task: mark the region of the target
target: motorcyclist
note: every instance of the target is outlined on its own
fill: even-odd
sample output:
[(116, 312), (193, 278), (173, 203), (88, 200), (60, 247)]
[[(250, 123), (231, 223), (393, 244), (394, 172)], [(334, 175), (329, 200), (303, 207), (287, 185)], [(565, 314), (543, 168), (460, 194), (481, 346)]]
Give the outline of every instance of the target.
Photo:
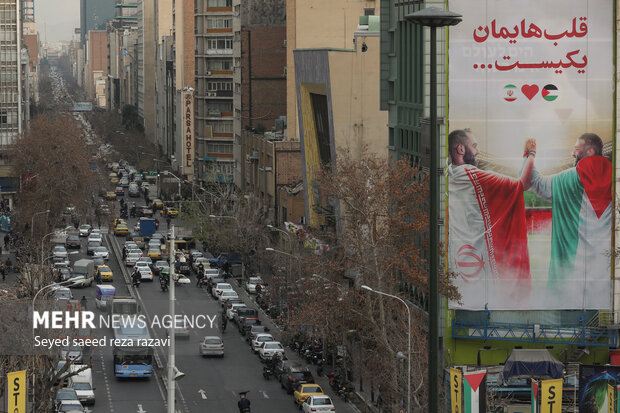
[(141, 279), (141, 274), (139, 270), (137, 268), (133, 273), (132, 275), (133, 285), (138, 285), (138, 283)]
[(163, 274), (161, 275), (160, 276), (160, 283), (162, 290), (164, 290), (168, 288), (169, 284), (169, 278), (167, 275)]
[(137, 209), (135, 201), (134, 203), (133, 201), (132, 206), (130, 212), (131, 217), (135, 217), (136, 215), (136, 209)]
[(239, 412), (242, 413), (249, 413), (250, 411), (250, 402), (246, 395), (247, 392), (241, 392), (240, 394), (239, 392), (240, 399), (238, 403)]

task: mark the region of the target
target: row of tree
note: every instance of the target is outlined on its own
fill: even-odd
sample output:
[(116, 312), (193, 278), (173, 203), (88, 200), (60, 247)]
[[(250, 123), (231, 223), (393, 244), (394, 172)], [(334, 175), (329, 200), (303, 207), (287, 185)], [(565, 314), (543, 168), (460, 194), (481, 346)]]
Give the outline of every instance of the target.
[[(324, 348), (346, 348), (345, 367), (364, 377), (367, 385), (380, 389), (385, 411), (397, 411), (401, 401), (406, 403), (407, 362), (396, 356), (399, 352), (407, 356), (408, 332), (411, 331), (412, 350), (411, 355), (412, 411), (423, 411), (427, 402), (427, 348), (428, 317), (423, 306), (423, 300), (414, 302), (413, 297), (424, 297), (428, 287), (428, 225), (427, 202), (429, 188), (427, 180), (417, 169), (404, 162), (393, 162), (363, 150), (361, 156), (341, 150), (336, 164), (324, 168), (317, 177), (323, 194), (335, 208), (332, 220), (336, 224), (332, 230), (309, 231), (315, 237), (328, 242), (330, 250), (320, 254), (304, 253), (303, 243), (305, 236), (290, 234), (294, 241), (283, 251), (296, 255), (295, 259), (264, 250), (274, 243), (273, 233), (266, 227), (262, 211), (242, 196), (238, 197), (233, 209), (214, 212), (210, 208), (213, 204), (206, 201), (185, 206), (184, 220), (199, 230), (199, 237), (206, 249), (215, 254), (220, 251), (240, 252), (251, 266), (250, 271), (269, 271), (277, 276), (268, 289), (276, 301), (286, 300), (289, 304), (289, 332), (302, 329), (323, 340)], [(376, 290), (397, 295), (406, 300), (412, 310), (412, 327), (407, 326), (407, 312), (401, 302), (361, 289), (362, 284)], [(459, 296), (450, 276), (440, 276), (440, 293), (457, 301)], [(211, 218), (212, 214), (228, 214), (231, 219)]]

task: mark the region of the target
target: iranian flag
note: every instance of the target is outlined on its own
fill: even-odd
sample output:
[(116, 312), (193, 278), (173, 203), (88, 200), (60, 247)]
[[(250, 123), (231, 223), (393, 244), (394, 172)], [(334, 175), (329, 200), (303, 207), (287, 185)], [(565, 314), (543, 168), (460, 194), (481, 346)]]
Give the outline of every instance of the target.
[(457, 282), (464, 303), (468, 303), (468, 309), (479, 310), (486, 308), (499, 309), (513, 309), (527, 306), (531, 285), (530, 267), (522, 181), (495, 173), (481, 170), (471, 165), (449, 166), (449, 249), (451, 269), (459, 275)]
[[(583, 280), (584, 274), (594, 276), (601, 274), (605, 279), (601, 286), (588, 277), (588, 295), (595, 297), (600, 301), (602, 297), (607, 296), (609, 272), (608, 263), (605, 259), (607, 252), (611, 247), (612, 181), (612, 164), (606, 157), (594, 155), (581, 159), (575, 167), (554, 176), (551, 182), (553, 208), (552, 227), (552, 244), (549, 274), (549, 287), (558, 292), (565, 290), (578, 280)], [(583, 288), (583, 283), (579, 283), (578, 288)]]
[(464, 374), (464, 391), (463, 391), (465, 399), (464, 408), (464, 413), (486, 413), (486, 371), (483, 370)]
[(538, 395), (539, 385), (537, 381), (533, 379), (532, 378), (531, 385), (531, 413), (538, 413)]

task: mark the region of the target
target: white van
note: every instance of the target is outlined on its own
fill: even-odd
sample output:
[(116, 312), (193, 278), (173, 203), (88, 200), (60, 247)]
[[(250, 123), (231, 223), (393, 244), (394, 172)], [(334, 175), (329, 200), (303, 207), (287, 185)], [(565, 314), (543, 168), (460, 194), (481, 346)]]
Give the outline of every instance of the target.
[[(94, 389), (92, 386), (92, 372), (91, 368), (88, 368), (70, 377), (69, 382), (70, 387), (75, 390), (79, 401), (84, 405), (95, 405), (95, 398)], [(83, 364), (71, 365), (71, 371), (74, 372), (88, 366)]]

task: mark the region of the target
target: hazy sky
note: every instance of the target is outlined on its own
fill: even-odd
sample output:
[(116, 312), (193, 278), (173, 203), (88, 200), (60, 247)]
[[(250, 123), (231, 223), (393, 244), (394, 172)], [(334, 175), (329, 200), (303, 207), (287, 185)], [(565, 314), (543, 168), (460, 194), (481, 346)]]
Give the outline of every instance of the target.
[(61, 40), (71, 40), (73, 37), (74, 29), (80, 25), (79, 18), (79, 0), (34, 0), (35, 8), (35, 17), (38, 27), (41, 41), (54, 42)]

